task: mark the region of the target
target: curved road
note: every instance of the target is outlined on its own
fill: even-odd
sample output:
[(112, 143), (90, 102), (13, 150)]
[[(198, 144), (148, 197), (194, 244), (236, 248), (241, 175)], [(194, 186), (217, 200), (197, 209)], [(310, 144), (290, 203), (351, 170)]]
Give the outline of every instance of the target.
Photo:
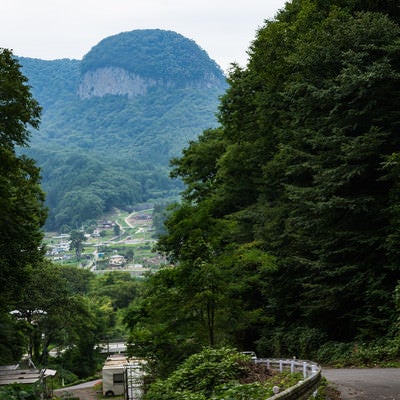
[(97, 400), (98, 398), (96, 390), (95, 385), (101, 383), (101, 378), (96, 380), (69, 387), (62, 388), (54, 390), (54, 394), (61, 397), (77, 396), (81, 400)]
[(362, 369), (335, 369), (323, 368), (322, 373), (331, 384), (341, 392), (342, 400), (400, 400), (400, 368), (384, 368)]
[[(351, 369), (337, 369), (323, 368), (322, 373), (330, 383), (341, 392), (342, 400), (400, 400), (400, 368)], [(94, 381), (89, 382), (68, 388), (60, 389), (53, 391), (58, 395), (72, 393), (79, 396), (82, 400), (93, 400), (97, 399), (96, 392), (93, 386), (102, 381), (99, 379)]]

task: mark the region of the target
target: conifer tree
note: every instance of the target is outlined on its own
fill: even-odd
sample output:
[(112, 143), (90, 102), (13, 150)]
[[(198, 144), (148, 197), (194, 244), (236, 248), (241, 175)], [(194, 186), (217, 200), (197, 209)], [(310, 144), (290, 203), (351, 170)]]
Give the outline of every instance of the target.
[(31, 128), (37, 129), (39, 125), (41, 108), (31, 95), (27, 80), (20, 71), (20, 66), (9, 50), (0, 48), (0, 211), (0, 285), (2, 289), (0, 295), (0, 311), (10, 311), (13, 303), (18, 294), (24, 287), (23, 283), (29, 266), (42, 258), (42, 233), (41, 228), (45, 222), (46, 212), (44, 205), (44, 194), (40, 186), (40, 171), (33, 160), (21, 154), (21, 147), (28, 146)]

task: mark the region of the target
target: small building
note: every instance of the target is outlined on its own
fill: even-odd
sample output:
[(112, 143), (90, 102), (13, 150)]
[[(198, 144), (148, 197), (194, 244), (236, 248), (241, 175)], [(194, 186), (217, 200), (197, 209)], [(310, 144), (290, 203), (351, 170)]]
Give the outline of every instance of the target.
[(49, 369), (38, 369), (34, 368), (26, 369), (19, 369), (19, 365), (5, 365), (0, 367), (0, 386), (11, 385), (16, 383), (21, 384), (37, 385), (40, 392), (44, 395), (44, 394), (49, 395), (51, 391), (47, 382), (47, 378), (55, 375), (57, 371)]
[(109, 260), (109, 266), (112, 268), (122, 268), (124, 265), (126, 261), (124, 256), (116, 254), (116, 255), (111, 256)]

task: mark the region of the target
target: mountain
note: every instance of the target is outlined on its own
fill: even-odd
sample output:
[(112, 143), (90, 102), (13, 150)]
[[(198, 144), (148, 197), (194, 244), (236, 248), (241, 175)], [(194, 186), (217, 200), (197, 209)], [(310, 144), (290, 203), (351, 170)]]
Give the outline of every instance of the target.
[(157, 201), (176, 196), (180, 189), (180, 184), (168, 178), (169, 159), (178, 155), (191, 139), (195, 139), (203, 130), (217, 126), (216, 115), (220, 95), (228, 88), (225, 77), (219, 66), (193, 41), (175, 32), (156, 29), (148, 29), (121, 33), (104, 39), (95, 46), (80, 60), (63, 59), (50, 61), (21, 57), (19, 61), (32, 89), (33, 95), (43, 108), (40, 132), (33, 132), (30, 149), (25, 151), (37, 161), (42, 170), (42, 185), (47, 194), (47, 204), (49, 208), (48, 229), (60, 229), (64, 224), (74, 228), (89, 220), (97, 218), (113, 207), (131, 208), (140, 203)]

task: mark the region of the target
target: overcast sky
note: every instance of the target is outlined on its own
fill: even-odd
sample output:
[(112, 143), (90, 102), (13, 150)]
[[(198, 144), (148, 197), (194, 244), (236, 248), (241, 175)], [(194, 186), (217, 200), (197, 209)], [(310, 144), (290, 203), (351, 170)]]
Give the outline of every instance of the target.
[(274, 18), (278, 10), (284, 7), (285, 0), (1, 0), (0, 13), (0, 47), (12, 49), (14, 55), (45, 59), (55, 59), (66, 58), (81, 59), (93, 46), (106, 37), (123, 32), (138, 29), (151, 29), (155, 28), (171, 30), (193, 40), (201, 47), (226, 71), (233, 61), (245, 66), (247, 59), (246, 52), (255, 36), (257, 29), (263, 25), (265, 20)]

